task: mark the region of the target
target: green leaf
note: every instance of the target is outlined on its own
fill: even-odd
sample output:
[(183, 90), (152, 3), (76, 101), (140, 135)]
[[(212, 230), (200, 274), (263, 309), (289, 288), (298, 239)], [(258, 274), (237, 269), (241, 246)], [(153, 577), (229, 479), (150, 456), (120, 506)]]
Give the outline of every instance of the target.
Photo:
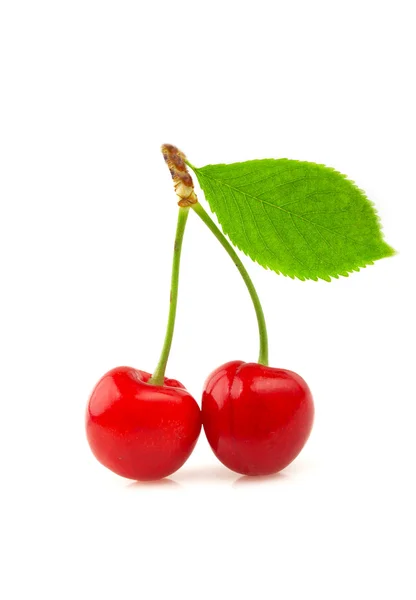
[(331, 277), (345, 276), (379, 259), (394, 255), (395, 251), (384, 241), (380, 228), (380, 222), (372, 204), (358, 187), (344, 176), (331, 168), (313, 163), (284, 159), (264, 159), (232, 164), (208, 165), (199, 169), (191, 165), (212, 210), (216, 214), (224, 232), (237, 247), (264, 267), (294, 278), (331, 281)]

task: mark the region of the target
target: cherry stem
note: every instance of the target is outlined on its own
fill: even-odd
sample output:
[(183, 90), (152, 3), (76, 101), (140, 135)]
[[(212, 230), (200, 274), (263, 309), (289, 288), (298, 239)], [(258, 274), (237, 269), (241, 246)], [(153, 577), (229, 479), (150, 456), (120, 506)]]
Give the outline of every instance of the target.
[(260, 300), (253, 283), (248, 273), (240, 259), (231, 245), (199, 202), (192, 204), (192, 208), (214, 235), (230, 256), (240, 273), (245, 283), (251, 297), (256, 315), (258, 324), (260, 348), (258, 362), (264, 365), (268, 366), (268, 340), (266, 324), (264, 315)]
[(184, 233), (189, 211), (189, 207), (179, 207), (178, 216), (174, 247), (171, 278), (170, 297), (170, 302), (167, 327), (164, 341), (159, 361), (153, 374), (147, 383), (157, 386), (163, 386), (166, 367), (172, 343), (175, 324), (178, 294), (178, 289), (180, 265), (181, 252)]

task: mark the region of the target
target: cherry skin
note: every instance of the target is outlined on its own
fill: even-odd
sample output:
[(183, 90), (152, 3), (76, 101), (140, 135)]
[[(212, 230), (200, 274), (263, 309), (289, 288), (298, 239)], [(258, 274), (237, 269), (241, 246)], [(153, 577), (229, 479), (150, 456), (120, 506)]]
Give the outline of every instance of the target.
[(217, 458), (226, 466), (232, 470), (245, 475), (270, 475), (282, 470), (293, 461), (302, 449), (308, 438), (313, 424), (314, 410), (312, 395), (305, 381), (297, 374), (288, 370), (272, 368), (260, 364), (232, 361), (221, 366), (210, 375), (205, 383), (202, 401), (202, 421), (207, 438)]
[(119, 475), (136, 480), (154, 480), (163, 478), (178, 470), (190, 456), (198, 438), (201, 428), (201, 412), (195, 400), (178, 381), (165, 378), (163, 386), (156, 386), (149, 384), (150, 374), (130, 367), (118, 367), (105, 374), (96, 385), (89, 399), (86, 415), (86, 430), (88, 442), (95, 457), (105, 466)]

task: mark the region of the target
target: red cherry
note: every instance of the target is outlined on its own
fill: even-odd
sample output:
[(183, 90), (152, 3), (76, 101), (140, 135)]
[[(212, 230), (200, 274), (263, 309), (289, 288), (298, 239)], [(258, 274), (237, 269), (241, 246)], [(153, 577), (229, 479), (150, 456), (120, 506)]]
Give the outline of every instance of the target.
[(165, 378), (163, 386), (156, 386), (149, 384), (150, 374), (130, 367), (118, 367), (105, 374), (96, 385), (89, 400), (86, 417), (86, 429), (88, 442), (95, 457), (105, 466), (119, 475), (136, 480), (154, 480), (168, 476), (180, 468), (189, 457), (197, 441), (201, 428), (201, 412), (195, 400), (178, 381)]
[(308, 438), (313, 424), (314, 410), (312, 395), (305, 381), (297, 374), (288, 370), (272, 368), (260, 364), (232, 361), (221, 366), (210, 375), (205, 384), (202, 402), (202, 421), (207, 438), (217, 458), (230, 469), (245, 475), (268, 475), (280, 471), (292, 462), (302, 449)]

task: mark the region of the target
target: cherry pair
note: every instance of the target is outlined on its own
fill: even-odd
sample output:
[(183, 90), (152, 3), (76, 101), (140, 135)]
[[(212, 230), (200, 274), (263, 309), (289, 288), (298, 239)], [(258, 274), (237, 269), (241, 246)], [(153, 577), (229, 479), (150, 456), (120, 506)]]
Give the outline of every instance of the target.
[[(175, 146), (163, 145), (162, 150), (173, 179), (180, 206), (174, 247), (168, 325), (160, 359), (153, 375), (130, 367), (120, 367), (110, 371), (102, 377), (93, 391), (88, 404), (86, 422), (87, 438), (94, 455), (104, 465), (121, 476), (139, 480), (159, 479), (168, 476), (180, 468), (192, 453), (203, 425), (206, 436), (217, 458), (230, 469), (246, 475), (266, 475), (278, 472), (292, 462), (302, 449), (311, 431), (314, 412), (312, 397), (308, 387), (300, 376), (290, 371), (268, 367), (268, 346), (266, 326), (261, 304), (253, 284), (243, 264), (230, 244), (197, 200), (184, 156)], [(178, 294), (179, 267), (184, 231), (190, 208), (197, 214), (229, 254), (244, 280), (252, 300), (258, 322), (260, 350), (258, 363), (230, 362), (219, 367), (208, 377), (203, 390), (201, 411), (195, 400), (180, 382), (164, 377), (173, 336)]]
[(165, 378), (163, 385), (155, 386), (149, 383), (150, 374), (132, 368), (122, 367), (111, 370), (99, 381), (90, 398), (87, 413), (87, 437), (93, 453), (101, 463), (121, 476), (139, 480), (150, 480), (165, 477), (179, 469), (190, 456), (199, 436), (202, 421), (207, 438), (215, 454), (222, 463), (234, 471), (247, 475), (265, 475), (275, 473), (287, 466), (299, 453), (307, 440), (312, 426), (314, 409), (310, 391), (301, 377), (291, 371), (271, 368), (260, 364), (232, 361), (221, 366), (208, 377), (204, 387), (201, 412), (196, 402), (179, 381)]

